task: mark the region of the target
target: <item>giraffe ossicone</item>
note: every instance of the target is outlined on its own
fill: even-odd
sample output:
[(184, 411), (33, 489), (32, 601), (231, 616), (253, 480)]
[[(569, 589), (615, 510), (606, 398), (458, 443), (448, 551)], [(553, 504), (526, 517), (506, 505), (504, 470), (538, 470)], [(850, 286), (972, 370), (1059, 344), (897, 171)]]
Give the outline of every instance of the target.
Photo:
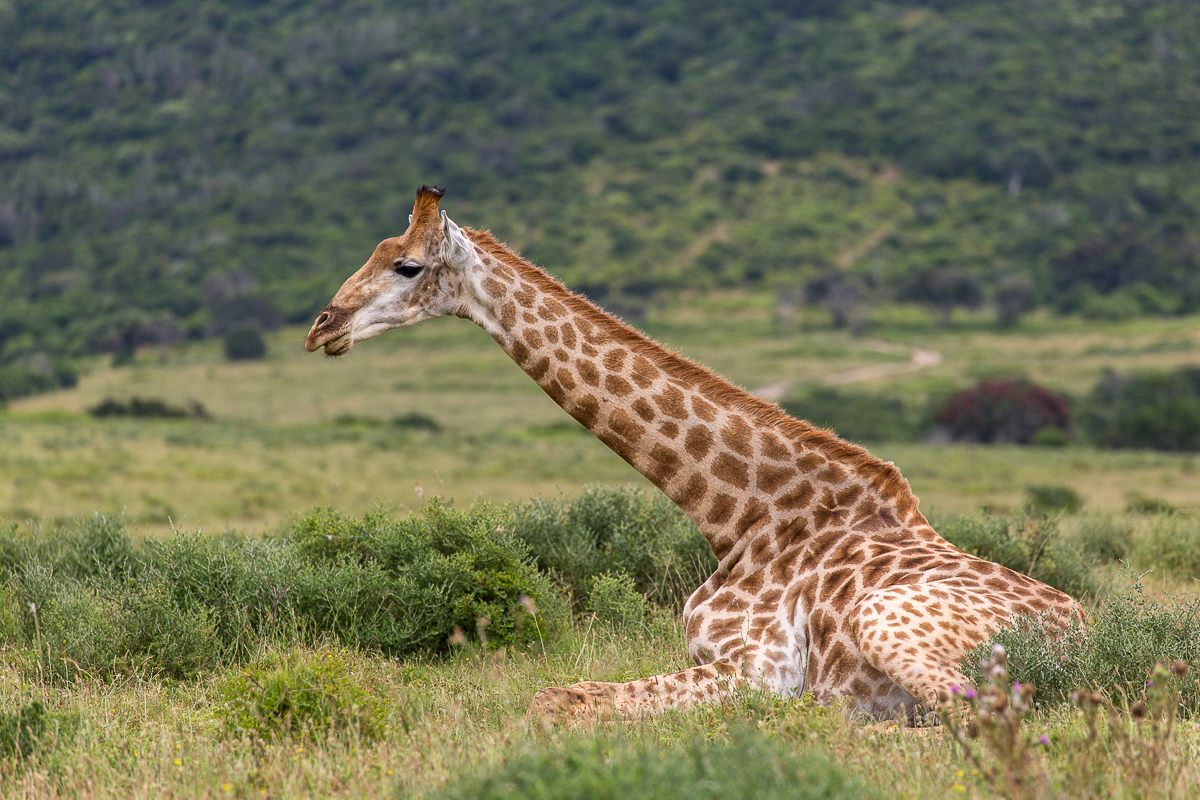
[(406, 233), (381, 242), (365, 265), (346, 281), (307, 334), (306, 349), (344, 356), (357, 341), (434, 317), (454, 314), (479, 324), (553, 400), (665, 493), (699, 527), (718, 560), (718, 569), (688, 599), (682, 612), (688, 648), (696, 666), (674, 673), (618, 684), (590, 682), (541, 690), (532, 701), (531, 714), (581, 719), (606, 712), (637, 713), (713, 701), (746, 684), (789, 696), (809, 692), (823, 705), (843, 699), (855, 710), (877, 717), (911, 716), (918, 705), (936, 709), (941, 693), (967, 682), (957, 667), (961, 657), (1005, 623), (1021, 615), (1035, 615), (1051, 627), (1082, 616), (1074, 599), (1030, 578), (956, 549), (933, 531), (900, 471), (830, 433), (798, 420), (629, 328), (498, 243), (488, 232), (460, 228), (438, 208), (444, 190), (420, 187)]

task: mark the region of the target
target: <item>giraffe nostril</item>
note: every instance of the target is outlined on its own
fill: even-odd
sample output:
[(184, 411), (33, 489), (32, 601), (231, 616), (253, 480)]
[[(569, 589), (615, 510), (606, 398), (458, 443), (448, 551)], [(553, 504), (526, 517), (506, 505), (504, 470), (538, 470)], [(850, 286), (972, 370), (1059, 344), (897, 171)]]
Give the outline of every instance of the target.
[(332, 313), (326, 310), (322, 312), (317, 318), (315, 322), (315, 327), (319, 329), (325, 325), (332, 317)]

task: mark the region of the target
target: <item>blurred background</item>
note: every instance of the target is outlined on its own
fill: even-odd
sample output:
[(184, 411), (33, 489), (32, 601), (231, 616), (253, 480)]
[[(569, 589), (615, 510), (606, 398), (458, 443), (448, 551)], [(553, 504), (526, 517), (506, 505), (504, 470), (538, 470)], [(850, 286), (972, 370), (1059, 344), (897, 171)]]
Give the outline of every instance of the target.
[(0, 0), (0, 466), (0, 521), (52, 523), (96, 510), (125, 512), (127, 525), (150, 535), (176, 527), (262, 531), (322, 503), (355, 513), (376, 502), (402, 511), (437, 493), (460, 503), (578, 493), (581, 485), (641, 479), (558, 409), (478, 329), (447, 319), (365, 343), (341, 363), (303, 353), (308, 323), (382, 238), (402, 233), (416, 185), (448, 186), (443, 206), (459, 224), (485, 229), (601, 305), (764, 397), (896, 461), (929, 511), (1007, 510), (1030, 502), (1063, 511), (1184, 511), (1200, 507), (1200, 161), (1200, 7), (1181, 0), (1064, 3), (1021, 0), (650, 2), (448, 2), (148, 0)]

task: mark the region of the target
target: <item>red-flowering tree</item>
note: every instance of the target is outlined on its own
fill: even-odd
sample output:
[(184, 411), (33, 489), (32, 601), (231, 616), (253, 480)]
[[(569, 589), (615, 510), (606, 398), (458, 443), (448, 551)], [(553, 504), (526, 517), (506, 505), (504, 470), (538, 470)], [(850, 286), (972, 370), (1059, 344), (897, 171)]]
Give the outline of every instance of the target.
[(1040, 430), (1054, 426), (1065, 432), (1069, 430), (1071, 425), (1069, 408), (1065, 399), (1042, 387), (1027, 381), (984, 381), (973, 388), (959, 392), (949, 398), (936, 415), (936, 422), (945, 428), (954, 440), (982, 442), (1003, 442), (1029, 444)]

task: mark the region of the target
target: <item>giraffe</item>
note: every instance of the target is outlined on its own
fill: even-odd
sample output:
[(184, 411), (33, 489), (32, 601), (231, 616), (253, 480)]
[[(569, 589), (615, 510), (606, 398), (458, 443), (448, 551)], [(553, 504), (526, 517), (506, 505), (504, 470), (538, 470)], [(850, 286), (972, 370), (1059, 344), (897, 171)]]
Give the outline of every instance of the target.
[(541, 689), (532, 700), (530, 715), (570, 720), (610, 713), (640, 713), (713, 701), (746, 684), (787, 696), (810, 691), (818, 704), (846, 703), (850, 710), (879, 718), (910, 718), (920, 706), (933, 710), (953, 685), (967, 684), (957, 665), (964, 654), (1017, 615), (1039, 615), (1051, 629), (1083, 614), (1073, 598), (1025, 576), (961, 551), (937, 535), (918, 509), (918, 501), (896, 467), (827, 431), (800, 421), (626, 326), (499, 243), (489, 232), (460, 228), (439, 207), (444, 189), (420, 187), (404, 235), (384, 240), (318, 316), (305, 342), (308, 351), (343, 356), (361, 339), (451, 313), (479, 324), (554, 401), (667, 495), (698, 526), (719, 562), (715, 572), (685, 601), (683, 622), (692, 668), (620, 684), (593, 682)]

